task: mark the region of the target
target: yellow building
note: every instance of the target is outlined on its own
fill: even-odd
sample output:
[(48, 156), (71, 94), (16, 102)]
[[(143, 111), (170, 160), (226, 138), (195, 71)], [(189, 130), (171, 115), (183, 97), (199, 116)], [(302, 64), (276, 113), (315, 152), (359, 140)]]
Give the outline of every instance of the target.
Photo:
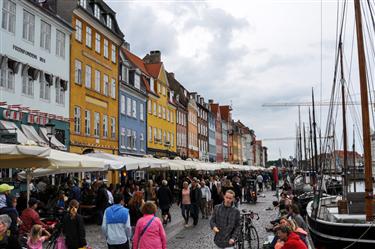
[(170, 90), (169, 85), (163, 63), (161, 61), (161, 56), (160, 51), (151, 51), (144, 59), (146, 69), (151, 77), (149, 84), (147, 123), (148, 127), (148, 132), (147, 153), (159, 157), (172, 157), (176, 156), (176, 107), (174, 103), (174, 92)]
[[(71, 23), (75, 31), (71, 34), (70, 69), (70, 117), (72, 120), (70, 127), (70, 151), (76, 153), (85, 153), (95, 151), (101, 151), (109, 153), (117, 154), (118, 148), (118, 69), (118, 52), (123, 40), (123, 35), (116, 21), (115, 12), (105, 4), (103, 0), (88, 1), (86, 0), (65, 0), (55, 2), (58, 14), (64, 18), (67, 22)], [(116, 177), (111, 180), (115, 181)]]

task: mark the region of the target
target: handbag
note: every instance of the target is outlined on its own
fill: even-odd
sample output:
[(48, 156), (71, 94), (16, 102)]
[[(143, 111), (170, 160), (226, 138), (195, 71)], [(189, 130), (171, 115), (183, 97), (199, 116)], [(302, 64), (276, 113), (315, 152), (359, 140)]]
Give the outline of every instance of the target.
[(138, 243), (138, 247), (137, 249), (141, 248), (140, 247), (140, 241), (142, 237), (146, 231), (147, 229), (151, 224), (155, 218), (157, 216), (153, 216), (146, 225), (141, 232), (140, 236), (138, 237), (138, 241), (137, 245)]

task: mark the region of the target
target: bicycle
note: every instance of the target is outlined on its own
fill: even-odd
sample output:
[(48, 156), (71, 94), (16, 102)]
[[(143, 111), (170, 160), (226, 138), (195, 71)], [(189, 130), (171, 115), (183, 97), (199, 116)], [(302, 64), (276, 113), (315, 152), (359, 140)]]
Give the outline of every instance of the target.
[(240, 234), (235, 247), (238, 249), (259, 249), (259, 236), (255, 227), (252, 220), (255, 218), (259, 221), (259, 216), (258, 214), (253, 212), (254, 211), (249, 211), (245, 209), (243, 209), (241, 215), (241, 229)]

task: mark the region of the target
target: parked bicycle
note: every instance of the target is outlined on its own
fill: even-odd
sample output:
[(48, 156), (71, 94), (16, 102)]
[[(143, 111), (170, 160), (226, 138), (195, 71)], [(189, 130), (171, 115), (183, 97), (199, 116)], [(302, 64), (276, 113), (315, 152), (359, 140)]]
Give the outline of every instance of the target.
[(253, 219), (259, 220), (259, 215), (249, 210), (243, 209), (241, 213), (241, 231), (238, 239), (236, 243), (236, 248), (239, 249), (259, 249), (259, 237), (256, 229), (253, 223)]

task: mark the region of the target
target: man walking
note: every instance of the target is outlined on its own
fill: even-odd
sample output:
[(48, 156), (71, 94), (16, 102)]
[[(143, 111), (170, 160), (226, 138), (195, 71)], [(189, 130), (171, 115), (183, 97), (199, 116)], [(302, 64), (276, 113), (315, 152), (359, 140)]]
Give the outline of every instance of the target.
[(130, 221), (129, 210), (122, 205), (124, 205), (123, 194), (115, 194), (114, 199), (114, 204), (106, 209), (103, 216), (102, 229), (107, 241), (108, 249), (129, 249), (129, 240), (131, 237), (131, 228)]
[(208, 219), (208, 204), (211, 200), (211, 192), (208, 186), (206, 186), (205, 182), (203, 179), (200, 183), (201, 189), (200, 187), (201, 193), (201, 197), (202, 195), (201, 202), (201, 206), (200, 206), (202, 214), (202, 219)]
[(215, 234), (214, 241), (218, 248), (233, 249), (235, 243), (238, 239), (241, 227), (240, 226), (240, 211), (233, 205), (235, 198), (235, 193), (231, 190), (226, 190), (224, 197), (224, 202), (214, 207), (214, 211), (211, 218), (210, 223), (211, 228)]
[(263, 190), (263, 175), (262, 177), (261, 173), (259, 173), (256, 179), (258, 184), (259, 191), (262, 192)]
[(200, 182), (196, 179), (195, 178), (192, 182), (192, 184), (190, 192), (191, 205), (190, 209), (191, 211), (191, 215), (193, 219), (193, 224), (195, 227), (198, 223), (199, 215), (199, 210), (201, 199), (202, 199), (202, 195), (201, 191), (198, 186), (198, 182)]

